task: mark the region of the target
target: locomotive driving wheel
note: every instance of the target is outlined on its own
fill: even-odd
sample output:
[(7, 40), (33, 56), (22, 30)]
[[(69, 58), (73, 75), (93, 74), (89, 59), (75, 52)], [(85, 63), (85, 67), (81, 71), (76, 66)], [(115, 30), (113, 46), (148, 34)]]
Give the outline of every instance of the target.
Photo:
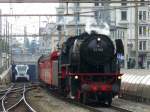
[(99, 104), (105, 106), (110, 107), (112, 103), (112, 93), (105, 93), (101, 96), (100, 97), (100, 98), (98, 102)]
[(108, 94), (107, 102), (107, 106), (110, 107), (112, 102), (112, 94), (110, 94), (112, 93)]
[(88, 102), (88, 96), (86, 92), (82, 92), (84, 93), (81, 93), (80, 98), (80, 102), (84, 104), (87, 104)]
[(107, 106), (110, 107), (112, 102), (112, 99), (110, 99), (106, 102), (108, 102)]

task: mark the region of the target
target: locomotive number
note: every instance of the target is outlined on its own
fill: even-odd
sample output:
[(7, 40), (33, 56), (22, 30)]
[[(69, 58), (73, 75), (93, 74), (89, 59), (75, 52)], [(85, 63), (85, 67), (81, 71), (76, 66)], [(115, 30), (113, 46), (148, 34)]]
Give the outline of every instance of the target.
[(103, 52), (103, 48), (94, 48), (93, 51), (96, 52)]

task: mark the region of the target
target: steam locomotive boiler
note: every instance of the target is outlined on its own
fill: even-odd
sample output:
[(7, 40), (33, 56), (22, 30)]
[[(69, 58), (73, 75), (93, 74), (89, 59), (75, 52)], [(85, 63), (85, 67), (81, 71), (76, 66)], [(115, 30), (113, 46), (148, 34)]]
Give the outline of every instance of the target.
[(117, 56), (124, 53), (122, 41), (119, 39), (115, 40), (115, 45), (108, 35), (99, 34), (93, 31), (94, 32), (88, 33), (84, 33), (78, 36), (71, 37), (69, 38), (63, 43), (62, 48), (57, 51), (52, 52), (49, 56), (43, 56), (39, 59), (38, 63), (39, 67), (39, 77), (41, 81), (49, 85), (49, 87), (54, 88), (59, 90), (59, 92), (66, 96), (76, 100), (80, 101), (85, 104), (91, 102), (106, 103), (110, 106), (112, 102), (112, 98), (119, 93), (120, 89), (121, 81), (121, 77), (119, 60)]

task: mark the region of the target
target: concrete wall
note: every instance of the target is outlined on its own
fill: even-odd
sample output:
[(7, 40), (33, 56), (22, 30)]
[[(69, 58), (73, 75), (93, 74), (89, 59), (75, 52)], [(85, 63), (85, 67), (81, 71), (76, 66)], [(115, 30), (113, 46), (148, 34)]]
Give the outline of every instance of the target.
[(10, 67), (1, 74), (0, 75), (0, 85), (2, 85), (7, 84), (11, 82), (11, 75), (12, 71), (11, 73), (11, 67)]

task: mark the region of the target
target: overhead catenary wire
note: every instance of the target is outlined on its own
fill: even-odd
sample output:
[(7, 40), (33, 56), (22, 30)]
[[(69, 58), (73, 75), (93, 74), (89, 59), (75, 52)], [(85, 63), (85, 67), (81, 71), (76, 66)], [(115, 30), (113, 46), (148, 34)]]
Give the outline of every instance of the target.
[[(0, 3), (78, 3), (76, 2), (85, 3), (104, 3), (107, 1), (103, 0), (0, 0)], [(127, 2), (131, 3), (135, 3), (134, 0), (124, 1), (119, 0), (121, 1), (111, 0), (106, 2), (111, 3), (123, 3)], [(138, 1), (138, 3), (144, 3), (149, 1), (147, 0), (145, 1)]]
[[(107, 11), (107, 10), (128, 9), (128, 8), (143, 7), (144, 5), (131, 5), (131, 6), (112, 6), (112, 8), (108, 8), (106, 9), (106, 8), (105, 9), (102, 6), (101, 9), (98, 9), (102, 11)], [(93, 12), (96, 12), (97, 10), (93, 10), (93, 11), (85, 11), (85, 12), (79, 12), (79, 14), (84, 14), (84, 13), (93, 13)], [(100, 8), (100, 7), (99, 8)], [(76, 13), (75, 14), (76, 14)]]
[[(109, 11), (113, 10), (122, 9), (134, 8), (135, 6), (136, 5), (131, 5), (129, 6), (110, 6), (110, 8), (105, 9), (101, 6), (99, 6), (90, 11), (77, 12), (70, 14), (72, 13), (68, 14), (10, 14), (12, 15), (8, 14), (2, 14), (1, 17), (5, 16), (9, 17), (10, 16), (16, 16), (14, 17), (19, 16), (39, 16), (37, 17), (42, 16), (72, 16), (70, 17), (75, 16), (78, 14), (79, 14), (79, 16), (83, 17), (81, 16), (86, 17), (92, 17), (95, 15), (91, 15), (95, 12), (98, 11), (104, 11), (111, 10)], [(146, 5), (144, 5), (137, 5), (137, 7), (142, 7)], [(31, 34), (32, 37), (34, 34)], [(148, 3), (150, 2), (145, 2)], [(131, 3), (130, 1), (129, 3)]]
[[(108, 1), (104, 0), (59, 0), (59, 2), (64, 3), (107, 3), (105, 2), (110, 3), (145, 3), (150, 2), (149, 0), (141, 1), (139, 1), (135, 2), (134, 0), (130, 0), (124, 1), (120, 0), (116, 1), (118, 0), (108, 0), (110, 1), (106, 0)], [(47, 1), (48, 1), (49, 0), (47, 0)]]
[[(105, 9), (102, 7), (96, 7), (95, 10), (80, 12), (76, 12), (72, 14), (12, 14), (14, 15), (10, 14), (12, 15), (8, 14), (2, 14), (1, 17), (5, 16), (9, 16), (7, 17), (12, 16), (16, 16), (14, 17), (19, 16), (39, 16), (37, 17), (42, 16), (72, 16), (70, 17), (75, 16), (79, 14), (79, 16), (84, 17), (92, 17), (95, 15), (91, 15), (95, 12), (97, 11), (101, 11), (114, 10), (121, 9), (134, 8), (135, 6), (136, 5), (133, 5), (129, 6), (113, 6), (109, 8)], [(143, 5), (137, 5), (137, 7), (143, 7)], [(92, 14), (90, 14), (91, 12)], [(19, 28), (18, 30), (20, 30)], [(87, 14), (89, 15), (86, 15)]]
[[(109, 6), (111, 7), (106, 9), (105, 7), (105, 10), (102, 6), (96, 7), (97, 9), (90, 11), (86, 11), (82, 12), (78, 11), (74, 13), (60, 14), (1, 14), (1, 17), (10, 17), (25, 16), (32, 16), (32, 17), (36, 16), (40, 17), (38, 16), (74, 16), (79, 14), (80, 16), (81, 16), (87, 17), (85, 16), (89, 17), (93, 15), (85, 15), (86, 14), (88, 13), (92, 13), (97, 11), (98, 9), (102, 11), (112, 10), (123, 9), (133, 8), (138, 7), (142, 7), (146, 6), (146, 5), (143, 5), (141, 4), (139, 5), (135, 6), (137, 5), (125, 6)], [(150, 1), (148, 5), (147, 3), (147, 7), (149, 4), (150, 6)], [(80, 14), (85, 14), (82, 15)]]

